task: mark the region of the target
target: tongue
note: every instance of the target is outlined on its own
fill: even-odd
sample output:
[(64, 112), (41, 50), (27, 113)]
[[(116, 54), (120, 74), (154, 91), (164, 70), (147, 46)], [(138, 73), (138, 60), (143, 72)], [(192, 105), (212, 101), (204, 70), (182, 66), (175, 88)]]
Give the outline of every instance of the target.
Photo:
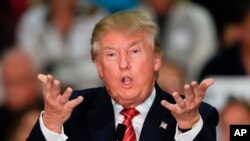
[(129, 77), (124, 77), (123, 79), (123, 83), (128, 84), (133, 80)]

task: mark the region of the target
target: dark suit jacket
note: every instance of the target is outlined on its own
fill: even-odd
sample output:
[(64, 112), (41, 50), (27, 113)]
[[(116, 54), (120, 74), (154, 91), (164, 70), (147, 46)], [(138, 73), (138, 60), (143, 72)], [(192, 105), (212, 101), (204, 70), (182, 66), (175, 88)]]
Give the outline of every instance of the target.
[[(71, 116), (64, 126), (65, 134), (69, 137), (68, 140), (71, 141), (112, 141), (114, 137), (115, 129), (115, 123), (113, 107), (111, 101), (111, 99), (107, 92), (105, 88), (95, 88), (91, 89), (74, 91), (72, 98), (75, 98), (80, 95), (84, 97), (84, 102), (75, 108)], [(169, 110), (166, 109), (159, 103), (164, 99), (174, 104), (174, 100), (171, 95), (163, 91), (156, 85), (156, 96), (143, 125), (139, 141), (170, 141), (174, 140), (176, 125), (176, 121)], [(203, 102), (200, 107), (200, 112), (203, 118), (204, 124), (200, 133), (196, 136), (195, 141), (211, 141), (216, 140), (216, 127), (218, 123), (218, 114), (217, 110), (213, 107)], [(42, 133), (38, 122), (37, 122), (30, 134), (27, 140), (30, 141), (46, 141)], [(162, 121), (168, 124), (166, 129), (159, 128)]]

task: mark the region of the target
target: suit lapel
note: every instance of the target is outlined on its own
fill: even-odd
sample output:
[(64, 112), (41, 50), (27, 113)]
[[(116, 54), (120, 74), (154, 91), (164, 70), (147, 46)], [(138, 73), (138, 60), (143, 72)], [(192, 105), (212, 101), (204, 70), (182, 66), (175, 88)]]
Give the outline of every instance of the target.
[(157, 141), (166, 140), (171, 141), (169, 140), (174, 140), (175, 130), (176, 122), (169, 110), (167, 110), (159, 103), (164, 99), (173, 102), (173, 100), (169, 93), (164, 92), (159, 88), (157, 84), (156, 85), (156, 96), (154, 101), (145, 120), (141, 133), (139, 140), (142, 141), (153, 141), (151, 140)]
[[(174, 104), (174, 99), (167, 93), (163, 91), (159, 88), (156, 83), (156, 96), (154, 101), (145, 120), (140, 136), (139, 141), (152, 141), (152, 140), (156, 141), (167, 140), (169, 141), (174, 140), (176, 122), (170, 111), (161, 106), (160, 102), (164, 99)], [(87, 115), (88, 127), (91, 138), (94, 141), (112, 141), (114, 136), (115, 129), (115, 125), (114, 112), (112, 104), (111, 99), (106, 90), (107, 89), (103, 89), (98, 95), (93, 105), (93, 110), (89, 111)], [(161, 123), (166, 123), (167, 126), (164, 130), (164, 127), (160, 127)]]
[(93, 110), (89, 111), (88, 115), (87, 113), (88, 128), (90, 132), (92, 140), (95, 141), (109, 141), (113, 140), (115, 129), (114, 111), (113, 108), (112, 104), (111, 99), (106, 90), (107, 89), (103, 89), (98, 95), (93, 105)]

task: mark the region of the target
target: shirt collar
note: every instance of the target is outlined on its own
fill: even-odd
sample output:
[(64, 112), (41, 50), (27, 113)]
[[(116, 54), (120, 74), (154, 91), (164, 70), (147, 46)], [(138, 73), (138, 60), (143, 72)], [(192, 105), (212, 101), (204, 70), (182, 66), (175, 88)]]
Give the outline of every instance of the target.
[[(146, 118), (147, 113), (148, 115), (149, 110), (152, 105), (156, 95), (156, 92), (155, 87), (152, 92), (151, 93), (151, 94), (144, 102), (139, 105), (135, 107), (140, 113), (140, 116), (144, 118)], [(114, 110), (115, 118), (119, 116), (117, 115), (120, 115), (120, 111), (123, 110), (123, 106), (119, 104), (112, 99), (112, 103)]]

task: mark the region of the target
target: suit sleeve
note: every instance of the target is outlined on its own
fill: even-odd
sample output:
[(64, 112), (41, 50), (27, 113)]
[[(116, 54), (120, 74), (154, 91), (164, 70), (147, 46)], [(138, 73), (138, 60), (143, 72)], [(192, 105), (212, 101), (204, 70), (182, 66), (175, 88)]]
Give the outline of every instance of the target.
[(40, 127), (39, 120), (38, 120), (33, 128), (30, 133), (27, 139), (25, 140), (28, 141), (46, 141), (46, 140), (42, 132)]
[(204, 122), (203, 126), (201, 130), (194, 140), (195, 141), (216, 141), (216, 127), (218, 124), (219, 120), (219, 116), (218, 111), (213, 107), (209, 106), (202, 106), (200, 110), (200, 112), (202, 116)]

